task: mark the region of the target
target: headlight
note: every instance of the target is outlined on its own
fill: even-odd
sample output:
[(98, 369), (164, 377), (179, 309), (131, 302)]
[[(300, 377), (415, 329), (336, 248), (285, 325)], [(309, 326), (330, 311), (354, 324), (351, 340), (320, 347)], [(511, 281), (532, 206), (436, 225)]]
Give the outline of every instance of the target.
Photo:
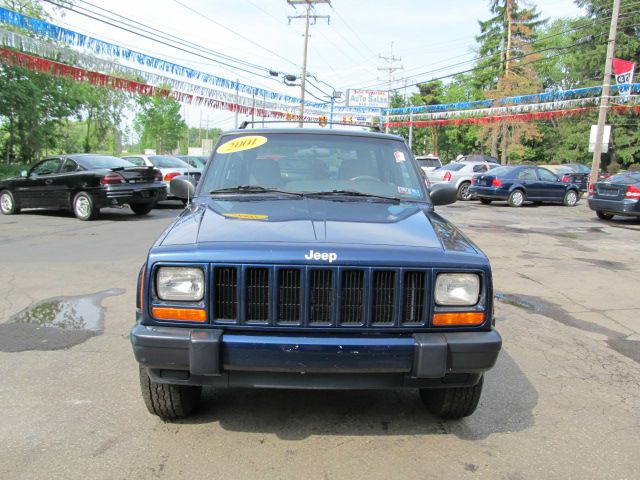
[(163, 300), (178, 301), (198, 301), (202, 299), (204, 295), (204, 275), (202, 269), (189, 267), (160, 267), (157, 272), (156, 281), (156, 288), (158, 297)]
[(474, 305), (478, 302), (480, 290), (480, 279), (477, 274), (467, 273), (442, 273), (437, 275), (435, 289), (435, 300), (436, 304), (446, 306), (469, 306)]

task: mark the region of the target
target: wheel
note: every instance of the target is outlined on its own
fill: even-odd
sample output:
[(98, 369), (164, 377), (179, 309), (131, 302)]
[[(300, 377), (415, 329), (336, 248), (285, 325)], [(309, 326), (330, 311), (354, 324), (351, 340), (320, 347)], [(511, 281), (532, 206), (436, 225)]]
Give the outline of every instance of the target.
[(480, 198), (480, 200), (481, 204), (485, 205), (489, 205), (493, 202), (492, 201), (491, 199), (484, 198)]
[(602, 211), (596, 211), (596, 214), (599, 219), (606, 220), (610, 220), (612, 219), (614, 215), (609, 213), (606, 213)]
[(578, 200), (578, 193), (574, 190), (568, 190), (565, 194), (563, 200), (563, 204), (568, 207), (572, 207), (576, 205)]
[(8, 190), (3, 190), (0, 194), (0, 211), (5, 215), (9, 215), (16, 214), (20, 212), (20, 208), (16, 204), (15, 198), (12, 193)]
[(523, 191), (519, 189), (516, 189), (511, 192), (508, 198), (508, 202), (509, 206), (514, 207), (521, 207), (523, 204), (525, 200), (525, 196)]
[(156, 382), (150, 379), (144, 367), (140, 366), (139, 371), (142, 396), (148, 411), (164, 420), (173, 420), (187, 417), (193, 412), (199, 403), (202, 389), (200, 386), (192, 386), (165, 384)]
[(145, 215), (149, 213), (154, 207), (154, 203), (138, 203), (136, 204), (129, 204), (130, 207), (134, 214), (139, 215)]
[(73, 198), (73, 211), (76, 217), (81, 220), (86, 221), (92, 220), (96, 218), (99, 213), (99, 209), (94, 206), (94, 203), (90, 195), (85, 192), (80, 192)]
[(470, 184), (469, 182), (463, 182), (458, 188), (458, 192), (457, 196), (459, 200), (466, 201), (471, 200), (473, 195), (471, 194), (469, 190)]
[(445, 419), (459, 419), (471, 415), (476, 409), (481, 395), (483, 383), (483, 377), (481, 377), (479, 382), (474, 386), (470, 387), (454, 387), (438, 389), (419, 389), (420, 396), (427, 409), (435, 416)]

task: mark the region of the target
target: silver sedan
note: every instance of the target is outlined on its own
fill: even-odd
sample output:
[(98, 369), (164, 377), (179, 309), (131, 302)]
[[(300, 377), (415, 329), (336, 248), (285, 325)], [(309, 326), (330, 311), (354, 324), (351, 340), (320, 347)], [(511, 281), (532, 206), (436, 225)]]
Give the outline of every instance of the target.
[(484, 173), (493, 168), (500, 166), (499, 164), (484, 162), (453, 162), (432, 171), (425, 172), (430, 184), (447, 183), (453, 186), (458, 190), (458, 200), (472, 200), (472, 194), (468, 191), (471, 184), (471, 180), (474, 175)]

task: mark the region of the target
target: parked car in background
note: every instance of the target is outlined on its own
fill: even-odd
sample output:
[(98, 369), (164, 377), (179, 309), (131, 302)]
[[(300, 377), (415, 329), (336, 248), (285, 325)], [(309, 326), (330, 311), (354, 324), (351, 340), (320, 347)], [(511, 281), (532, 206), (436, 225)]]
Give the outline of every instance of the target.
[(640, 172), (626, 172), (613, 175), (603, 181), (597, 182), (591, 185), (588, 196), (588, 205), (590, 209), (595, 211), (598, 218), (605, 220), (609, 220), (615, 215), (640, 217)]
[(433, 185), (441, 183), (446, 183), (456, 188), (458, 192), (458, 199), (467, 201), (474, 197), (469, 190), (471, 184), (471, 180), (474, 175), (484, 173), (498, 166), (497, 164), (484, 162), (453, 162), (432, 171), (426, 172), (430, 184)]
[[(199, 168), (195, 168), (176, 157), (164, 155), (132, 155), (123, 157), (126, 160), (136, 165), (145, 166), (152, 166), (158, 169), (162, 174), (162, 178), (168, 188), (171, 179), (181, 175), (185, 175), (190, 177), (197, 183), (203, 171)], [(176, 198), (170, 196), (167, 198)]]
[(136, 215), (144, 215), (150, 212), (157, 201), (164, 200), (167, 195), (167, 188), (163, 182), (161, 172), (150, 165), (140, 167), (120, 158), (102, 155), (82, 154), (70, 154), (48, 158), (37, 163), (20, 177), (0, 181), (0, 210), (4, 215), (19, 213), (22, 208), (46, 208), (71, 210), (79, 220), (93, 220), (99, 213), (100, 209), (104, 207), (128, 205)]
[(561, 178), (562, 181), (574, 184), (578, 186), (581, 192), (586, 192), (588, 188), (589, 173), (580, 172), (568, 165), (539, 165), (539, 167), (545, 168)]
[(427, 155), (425, 156), (416, 156), (415, 158), (417, 162), (420, 167), (425, 173), (436, 169), (442, 166), (441, 160), (437, 157), (432, 155)]
[(459, 159), (456, 159), (456, 162), (463, 162), (482, 163), (486, 163), (501, 164), (496, 157), (486, 155), (478, 154), (470, 154), (466, 155)]
[(200, 156), (201, 155), (178, 155), (175, 157), (187, 163), (191, 166), (203, 170), (209, 158), (209, 157), (204, 155)]
[(506, 200), (511, 207), (521, 207), (527, 200), (536, 203), (562, 203), (566, 206), (574, 206), (579, 198), (579, 186), (565, 181), (545, 168), (529, 166), (503, 166), (494, 169), (484, 174), (474, 176), (470, 191), (477, 196), (484, 205), (496, 200)]

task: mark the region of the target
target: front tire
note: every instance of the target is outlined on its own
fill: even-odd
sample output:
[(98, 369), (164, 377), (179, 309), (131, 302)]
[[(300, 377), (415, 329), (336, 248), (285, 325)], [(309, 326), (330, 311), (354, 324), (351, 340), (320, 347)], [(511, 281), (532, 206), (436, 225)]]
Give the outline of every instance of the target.
[(596, 214), (599, 219), (606, 220), (611, 220), (614, 216), (613, 214), (602, 212), (604, 211), (596, 211)]
[(85, 192), (80, 192), (74, 196), (72, 207), (74, 215), (79, 219), (83, 221), (89, 221), (95, 219), (99, 213), (99, 208), (95, 207), (93, 200), (90, 195)]
[(458, 192), (457, 196), (459, 200), (466, 201), (467, 201), (471, 200), (473, 195), (471, 194), (469, 190), (470, 186), (470, 182), (462, 182), (458, 188)]
[(12, 193), (8, 190), (3, 190), (0, 194), (0, 211), (5, 215), (11, 215), (16, 214), (20, 212), (20, 208), (16, 204), (15, 198)]
[(199, 403), (201, 395), (202, 387), (198, 386), (175, 385), (156, 382), (150, 379), (144, 367), (140, 366), (139, 371), (141, 390), (144, 401), (148, 411), (164, 420), (174, 420), (184, 418), (188, 416), (195, 410)]
[(574, 190), (568, 190), (565, 194), (563, 200), (563, 204), (568, 207), (572, 207), (576, 205), (578, 201), (578, 193)]
[(523, 191), (519, 189), (516, 189), (511, 192), (508, 198), (508, 202), (509, 206), (514, 207), (521, 207), (524, 203), (525, 199), (525, 195)]
[(476, 409), (481, 395), (483, 384), (483, 377), (481, 377), (478, 383), (471, 387), (453, 387), (437, 389), (419, 389), (421, 399), (429, 411), (436, 416), (445, 419), (459, 419), (471, 415)]
[(149, 213), (154, 207), (154, 203), (139, 203), (137, 204), (131, 204), (129, 205), (131, 209), (135, 215), (145, 215)]

